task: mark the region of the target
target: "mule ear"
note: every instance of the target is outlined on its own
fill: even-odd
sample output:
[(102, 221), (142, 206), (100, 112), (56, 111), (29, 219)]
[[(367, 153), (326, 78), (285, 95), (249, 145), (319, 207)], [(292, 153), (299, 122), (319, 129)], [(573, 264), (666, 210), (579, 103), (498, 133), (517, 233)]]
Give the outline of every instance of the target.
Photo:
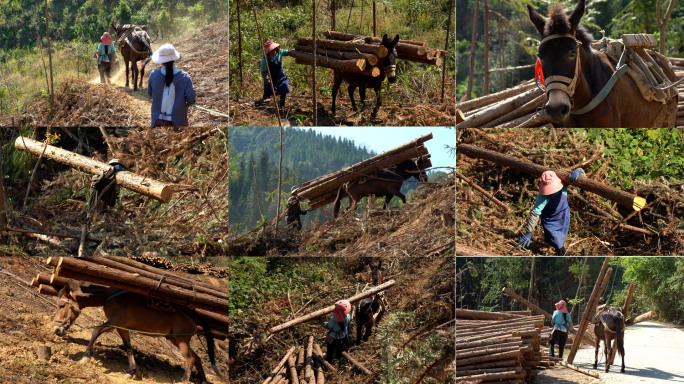
[(579, 0), (576, 6), (571, 14), (568, 19), (570, 23), (572, 32), (574, 33), (579, 25), (581, 19), (585, 11), (585, 6), (586, 0)]
[(69, 281), (67, 285), (65, 285), (65, 293), (67, 293), (67, 294), (71, 292), (75, 294), (80, 293), (81, 293), (81, 290), (80, 283), (75, 281)]
[(530, 19), (541, 36), (545, 35), (544, 34), (544, 29), (546, 22), (546, 21), (532, 6), (528, 4), (527, 6), (529, 14)]
[(400, 39), (398, 33), (393, 40), (391, 44), (393, 46), (394, 46), (398, 43)]

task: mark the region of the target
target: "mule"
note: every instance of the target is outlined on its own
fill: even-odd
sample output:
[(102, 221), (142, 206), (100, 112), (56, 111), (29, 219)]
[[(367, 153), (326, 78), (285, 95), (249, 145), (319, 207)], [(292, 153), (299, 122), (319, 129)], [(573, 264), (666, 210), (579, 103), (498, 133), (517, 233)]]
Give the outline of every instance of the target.
[(637, 86), (629, 75), (619, 76), (609, 94), (593, 109), (586, 107), (601, 91), (615, 71), (615, 64), (611, 62), (605, 54), (591, 48), (593, 37), (580, 23), (585, 10), (585, 0), (580, 0), (568, 18), (562, 5), (556, 4), (551, 7), (548, 19), (543, 18), (532, 6), (527, 5), (530, 19), (542, 38), (538, 48), (538, 55), (545, 80), (547, 100), (545, 109), (555, 127), (675, 127), (677, 97), (671, 97), (663, 104), (657, 101), (648, 101), (643, 98)]
[(427, 181), (427, 176), (424, 169), (423, 157), (414, 159), (408, 159), (394, 166), (384, 169), (379, 170), (375, 176), (368, 176), (367, 180), (361, 183), (357, 180), (346, 183), (339, 188), (336, 197), (333, 208), (334, 217), (337, 217), (341, 204), (341, 199), (345, 197), (350, 197), (350, 203), (348, 209), (356, 209), (361, 199), (366, 196), (385, 196), (385, 200), (382, 208), (386, 210), (392, 198), (396, 195), (406, 204), (406, 196), (400, 191), (403, 182), (411, 177), (413, 177), (423, 182)]
[[(126, 72), (126, 82), (125, 86), (129, 88), (129, 61), (130, 63), (131, 78), (135, 91), (139, 86), (142, 90), (145, 71), (145, 67), (151, 59), (152, 55), (151, 43), (149, 34), (138, 26), (129, 34), (128, 30), (122, 26), (111, 25), (114, 29), (119, 46), (119, 50), (124, 60)], [(142, 61), (141, 69), (138, 68), (138, 61)]]
[(622, 358), (622, 364), (620, 372), (624, 373), (625, 369), (624, 356), (624, 335), (625, 321), (624, 316), (621, 311), (614, 307), (610, 307), (600, 306), (597, 310), (594, 320), (594, 333), (596, 340), (594, 369), (597, 369), (598, 363), (598, 354), (600, 342), (604, 341), (605, 368), (605, 372), (608, 373), (611, 364), (612, 348), (612, 340), (616, 339), (618, 351)]
[(356, 88), (359, 88), (360, 103), (365, 104), (366, 94), (366, 89), (370, 87), (374, 89), (376, 94), (376, 104), (371, 115), (375, 117), (382, 104), (381, 95), (381, 87), (386, 77), (390, 83), (396, 82), (396, 59), (398, 55), (395, 47), (399, 41), (399, 34), (391, 42), (386, 33), (382, 39), (381, 44), (388, 49), (388, 54), (383, 58), (378, 60), (377, 66), (380, 68), (380, 75), (377, 77), (368, 76), (360, 73), (347, 72), (337, 69), (334, 72), (334, 78), (332, 90), (332, 115), (336, 114), (336, 96), (343, 81), (348, 84), (348, 93), (350, 98), (353, 112), (357, 110), (354, 98), (354, 92)]
[[(385, 307), (381, 300), (380, 296), (377, 294), (373, 296), (363, 299), (356, 304), (356, 345), (361, 344), (362, 334), (363, 332), (363, 341), (367, 341), (372, 333), (373, 326), (380, 322), (385, 313)], [(381, 269), (381, 260), (377, 266), (373, 266), (371, 274), (373, 286), (377, 286), (383, 283), (383, 279)]]
[(67, 285), (59, 291), (57, 299), (58, 307), (53, 320), (55, 334), (63, 337), (78, 317), (82, 309), (89, 306), (103, 306), (107, 321), (94, 329), (89, 343), (79, 364), (87, 364), (91, 359), (96, 340), (103, 333), (114, 330), (119, 334), (128, 358), (129, 367), (125, 379), (134, 378), (137, 368), (130, 339), (130, 331), (144, 332), (153, 337), (163, 337), (155, 334), (161, 334), (179, 348), (185, 360), (183, 382), (188, 382), (194, 365), (202, 383), (208, 383), (201, 361), (190, 346), (191, 337), (197, 333), (198, 324), (204, 330), (207, 346), (207, 351), (212, 367), (218, 376), (222, 378), (215, 361), (215, 346), (211, 330), (205, 318), (187, 307), (173, 307), (172, 311), (163, 312), (149, 307), (148, 297), (119, 289), (96, 286), (92, 291), (87, 288), (75, 288)]

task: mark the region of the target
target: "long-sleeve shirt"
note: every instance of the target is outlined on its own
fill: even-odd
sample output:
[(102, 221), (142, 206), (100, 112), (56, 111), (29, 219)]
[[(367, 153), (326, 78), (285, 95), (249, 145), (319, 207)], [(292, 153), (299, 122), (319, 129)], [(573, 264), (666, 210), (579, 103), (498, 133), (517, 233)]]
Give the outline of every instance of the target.
[(107, 62), (112, 61), (114, 60), (115, 52), (116, 52), (114, 43), (108, 45), (107, 52), (106, 54), (105, 51), (105, 46), (101, 42), (98, 46), (97, 50), (98, 58), (98, 62), (103, 61)]
[(343, 321), (344, 329), (340, 329), (340, 325), (332, 316), (325, 327), (329, 329), (329, 333), (336, 339), (340, 339), (346, 337), (348, 333), (348, 326), (351, 320), (350, 314), (347, 314), (345, 320)]
[(555, 310), (553, 314), (551, 319), (551, 323), (555, 329), (559, 329), (563, 331), (567, 332), (568, 328), (568, 323), (571, 323), (572, 321), (570, 314), (565, 314), (557, 310)]
[[(269, 57), (271, 56), (266, 55), (270, 63), (282, 63), (282, 57), (285, 56), (289, 56), (289, 50), (285, 49), (279, 49), (276, 53), (274, 57)], [(266, 63), (262, 57), (261, 61), (260, 66), (261, 73), (264, 74), (268, 72), (267, 68)]]
[[(173, 126), (188, 126), (187, 113), (187, 105), (196, 103), (196, 95), (191, 78), (187, 73), (181, 70), (177, 71), (174, 70), (174, 75), (173, 82), (175, 94), (174, 94), (171, 112), (171, 119)], [(161, 69), (156, 69), (150, 75), (148, 82), (148, 93), (153, 99), (151, 107), (151, 126), (153, 126), (162, 113), (162, 103), (164, 99), (165, 88), (165, 76)], [(167, 105), (170, 103), (167, 99)]]

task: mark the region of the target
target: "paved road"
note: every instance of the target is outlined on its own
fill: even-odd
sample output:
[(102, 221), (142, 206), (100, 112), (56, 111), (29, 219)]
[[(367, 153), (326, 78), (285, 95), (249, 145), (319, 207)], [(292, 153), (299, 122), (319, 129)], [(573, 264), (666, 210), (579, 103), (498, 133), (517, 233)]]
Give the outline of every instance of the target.
[[(625, 373), (620, 373), (621, 358), (618, 353), (609, 373), (604, 373), (603, 342), (599, 351), (599, 359), (598, 370), (604, 383), (637, 384), (646, 384), (684, 383), (684, 328), (674, 328), (652, 322), (645, 322), (625, 328)], [(594, 348), (580, 348), (574, 360), (574, 365), (588, 369), (593, 369), (594, 355)]]

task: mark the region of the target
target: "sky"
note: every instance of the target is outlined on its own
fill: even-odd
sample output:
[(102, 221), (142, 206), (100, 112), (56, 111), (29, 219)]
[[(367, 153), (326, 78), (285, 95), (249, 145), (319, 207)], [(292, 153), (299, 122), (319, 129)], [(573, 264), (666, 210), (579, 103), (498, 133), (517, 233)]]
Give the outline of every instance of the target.
[(425, 145), (431, 155), (431, 160), (433, 167), (455, 167), (455, 156), (444, 146), (455, 147), (455, 140), (456, 136), (454, 128), (440, 127), (303, 127), (297, 129), (312, 129), (320, 133), (346, 138), (352, 140), (359, 146), (364, 146), (368, 149), (374, 151), (379, 154), (411, 141), (421, 136), (431, 133), (433, 134), (433, 139), (426, 141)]

